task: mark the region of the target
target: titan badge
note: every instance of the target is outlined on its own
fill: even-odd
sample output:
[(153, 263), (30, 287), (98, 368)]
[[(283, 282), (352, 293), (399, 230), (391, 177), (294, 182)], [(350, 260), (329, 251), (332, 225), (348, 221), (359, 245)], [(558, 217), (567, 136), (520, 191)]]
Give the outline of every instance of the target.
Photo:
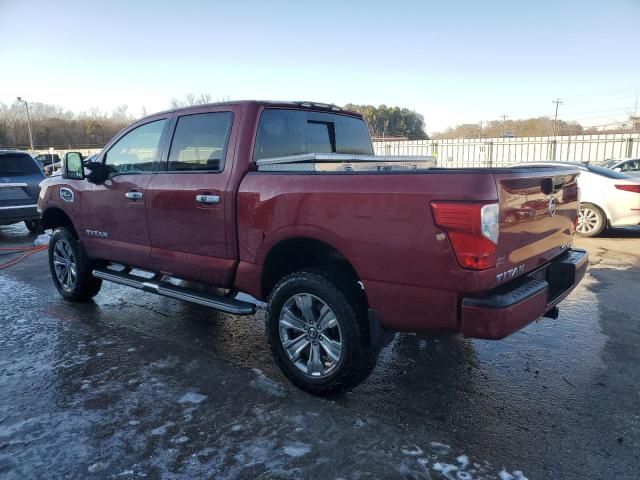
[(85, 230), (86, 234), (91, 237), (102, 238), (108, 238), (108, 233), (106, 232), (94, 230)]
[(496, 277), (497, 281), (500, 283), (513, 279), (517, 277), (525, 272), (525, 265), (523, 264), (516, 267), (509, 269), (504, 272), (497, 274)]

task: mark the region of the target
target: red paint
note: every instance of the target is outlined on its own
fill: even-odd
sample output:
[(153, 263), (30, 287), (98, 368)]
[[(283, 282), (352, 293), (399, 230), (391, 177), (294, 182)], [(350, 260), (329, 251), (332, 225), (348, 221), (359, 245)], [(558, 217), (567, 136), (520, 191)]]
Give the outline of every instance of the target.
[[(259, 114), (265, 108), (301, 108), (293, 103), (241, 102), (196, 107), (161, 113), (130, 126), (113, 139), (104, 151), (129, 130), (152, 119), (167, 118), (171, 121), (163, 140), (156, 173), (118, 175), (99, 187), (84, 180), (49, 179), (39, 207), (64, 209), (72, 220), (91, 257), (113, 260), (223, 287), (241, 290), (263, 299), (262, 271), (267, 254), (282, 241), (294, 238), (312, 238), (332, 246), (350, 262), (365, 287), (369, 307), (376, 310), (384, 325), (393, 330), (428, 331), (461, 331), (471, 335), (494, 338), (521, 328), (542, 313), (537, 299), (507, 312), (477, 312), (460, 308), (464, 296), (480, 296), (499, 285), (495, 275), (517, 267), (526, 273), (557, 258), (572, 240), (578, 204), (574, 170), (568, 169), (503, 169), (433, 170), (427, 173), (397, 174), (281, 174), (257, 172), (251, 158)], [(219, 173), (174, 173), (163, 171), (177, 116), (212, 111), (233, 111), (234, 121), (223, 171)], [(474, 271), (460, 267), (446, 232), (435, 225), (431, 202), (453, 202), (500, 203), (500, 236), (494, 252), (495, 267)], [(564, 187), (554, 194), (556, 208), (552, 217), (549, 210), (549, 196), (541, 192), (541, 179), (554, 176), (563, 180)], [(75, 190), (76, 204), (65, 204), (56, 195), (60, 184)], [(203, 206), (194, 201), (198, 193), (220, 195), (219, 205)], [(125, 201), (124, 192), (135, 189), (145, 194), (143, 201)], [(87, 229), (109, 232), (109, 239), (99, 239), (85, 234)]]

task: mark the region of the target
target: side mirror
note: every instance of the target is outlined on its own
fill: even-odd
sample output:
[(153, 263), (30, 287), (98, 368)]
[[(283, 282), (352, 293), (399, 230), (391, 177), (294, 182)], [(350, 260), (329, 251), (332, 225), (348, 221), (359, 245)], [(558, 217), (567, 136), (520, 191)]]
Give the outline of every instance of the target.
[(100, 162), (90, 162), (85, 164), (85, 167), (91, 171), (86, 177), (89, 182), (96, 184), (101, 184), (105, 182), (109, 177), (109, 169), (104, 163)]
[(83, 164), (82, 159), (82, 155), (78, 152), (68, 152), (64, 155), (62, 163), (63, 173), (63, 178), (72, 179), (76, 179), (80, 180), (85, 178)]
[(622, 172), (622, 168), (620, 167), (616, 167), (611, 170), (618, 172)]

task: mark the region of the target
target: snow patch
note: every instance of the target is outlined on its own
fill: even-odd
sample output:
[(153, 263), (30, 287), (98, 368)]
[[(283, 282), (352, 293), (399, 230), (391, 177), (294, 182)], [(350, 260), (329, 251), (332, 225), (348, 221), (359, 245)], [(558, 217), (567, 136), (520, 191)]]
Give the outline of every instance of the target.
[(252, 386), (257, 388), (268, 394), (278, 397), (283, 397), (287, 394), (286, 390), (283, 386), (267, 377), (260, 369), (255, 368), (251, 370), (257, 375), (257, 378), (251, 382)]
[(423, 454), (423, 450), (416, 445), (412, 445), (401, 448), (401, 452), (402, 454), (410, 456), (419, 456)]
[(463, 455), (458, 456), (456, 460), (460, 464), (460, 468), (466, 468), (469, 464), (469, 460), (467, 456), (463, 454)]
[(438, 450), (442, 450), (447, 451), (451, 449), (451, 448), (449, 445), (437, 442), (430, 442), (430, 444), (429, 444), (432, 449)]
[(515, 480), (515, 477), (508, 472), (503, 468), (498, 474), (500, 480)]
[(89, 473), (94, 473), (104, 469), (107, 466), (102, 462), (98, 462), (89, 466), (88, 469), (87, 469)]
[(524, 475), (522, 471), (518, 470), (513, 470), (513, 474), (509, 472), (504, 468), (498, 473), (500, 480), (529, 480)]
[(197, 404), (201, 403), (208, 398), (207, 397), (207, 396), (193, 392), (188, 392), (178, 399), (178, 403), (188, 403)]
[(37, 246), (41, 246), (48, 245), (50, 240), (51, 235), (48, 233), (44, 233), (42, 234), (37, 236), (35, 240), (34, 241), (34, 245)]
[(283, 447), (283, 450), (286, 455), (296, 458), (301, 457), (305, 455), (311, 451), (311, 446), (307, 444), (299, 443), (294, 445), (290, 445)]
[(167, 423), (163, 425), (152, 430), (151, 430), (150, 434), (155, 436), (164, 435), (167, 431), (168, 428), (174, 425), (174, 422), (167, 422)]
[(438, 462), (434, 464), (432, 468), (437, 471), (441, 473), (448, 479), (454, 479), (456, 478), (451, 475), (449, 475), (453, 472), (456, 472), (459, 468), (455, 465), (444, 463)]

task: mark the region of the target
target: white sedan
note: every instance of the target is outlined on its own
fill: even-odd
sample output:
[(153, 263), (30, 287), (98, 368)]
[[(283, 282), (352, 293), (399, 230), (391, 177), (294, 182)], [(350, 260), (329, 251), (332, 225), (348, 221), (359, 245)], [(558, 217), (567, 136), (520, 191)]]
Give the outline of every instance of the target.
[(580, 172), (578, 179), (581, 201), (578, 222), (576, 230), (581, 236), (592, 237), (598, 235), (607, 227), (620, 227), (640, 225), (640, 178), (599, 166), (574, 162), (529, 162), (516, 165), (514, 167), (533, 166), (551, 166), (564, 165), (578, 168)]
[(633, 176), (640, 177), (640, 159), (610, 159), (602, 162), (598, 162), (597, 165), (607, 168)]

